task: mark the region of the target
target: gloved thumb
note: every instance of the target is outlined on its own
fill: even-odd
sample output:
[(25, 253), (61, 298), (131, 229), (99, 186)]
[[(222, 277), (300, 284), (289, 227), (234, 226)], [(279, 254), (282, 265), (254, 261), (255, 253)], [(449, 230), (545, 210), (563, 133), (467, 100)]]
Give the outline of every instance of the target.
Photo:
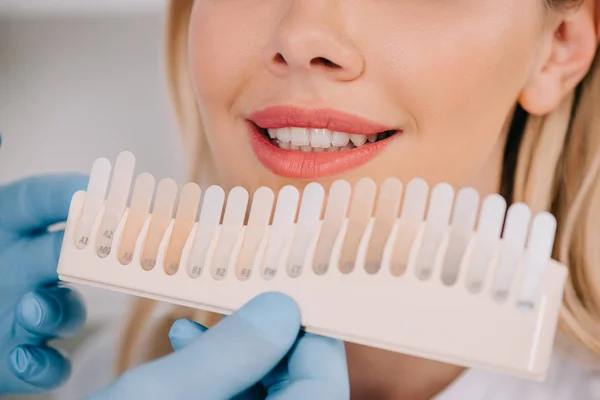
[(169, 338), (174, 350), (177, 351), (183, 348), (195, 340), (201, 337), (201, 336), (207, 329), (205, 326), (187, 319), (181, 319), (176, 321), (172, 326), (169, 333)]
[(175, 346), (181, 350), (128, 372), (118, 381), (92, 399), (118, 399), (132, 398), (161, 399), (168, 398), (173, 400), (194, 398), (221, 399), (230, 399), (256, 384), (284, 358), (296, 341), (300, 328), (300, 313), (293, 299), (279, 293), (266, 293), (258, 296), (210, 329), (205, 331), (188, 326), (184, 331), (183, 340), (175, 339)]

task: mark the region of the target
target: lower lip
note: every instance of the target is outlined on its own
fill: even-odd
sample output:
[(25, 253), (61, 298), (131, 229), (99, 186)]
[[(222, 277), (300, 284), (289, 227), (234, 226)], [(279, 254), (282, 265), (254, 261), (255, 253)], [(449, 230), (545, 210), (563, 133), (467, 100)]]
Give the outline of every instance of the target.
[(315, 179), (340, 174), (365, 164), (386, 148), (392, 137), (396, 136), (399, 132), (388, 138), (353, 149), (333, 152), (306, 152), (282, 149), (271, 143), (254, 123), (248, 122), (251, 139), (251, 145), (261, 163), (275, 174), (286, 177), (300, 179)]

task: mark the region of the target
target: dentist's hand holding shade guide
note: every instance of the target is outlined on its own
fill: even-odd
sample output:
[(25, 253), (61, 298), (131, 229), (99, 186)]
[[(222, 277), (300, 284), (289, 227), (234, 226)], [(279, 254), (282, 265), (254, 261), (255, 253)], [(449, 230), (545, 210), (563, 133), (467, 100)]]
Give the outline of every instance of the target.
[[(88, 190), (76, 193), (72, 200), (58, 270), (60, 279), (225, 314), (232, 313), (261, 292), (284, 292), (298, 303), (306, 331), (347, 341), (470, 367), (483, 368), (533, 380), (544, 380), (549, 365), (568, 268), (551, 259), (556, 227), (555, 217), (544, 211), (533, 216), (525, 204), (508, 205), (498, 194), (481, 199), (473, 188), (455, 189), (444, 183), (431, 188), (421, 179), (415, 179), (405, 184), (391, 177), (379, 187), (370, 179), (362, 179), (353, 187), (344, 180), (334, 182), (327, 193), (318, 183), (310, 183), (301, 193), (291, 185), (275, 193), (265, 186), (251, 195), (241, 186), (227, 193), (215, 185), (202, 193), (197, 185), (189, 182), (181, 191), (174, 219), (176, 188), (171, 180), (160, 181), (154, 193), (154, 179), (146, 172), (134, 178), (134, 156), (127, 152), (120, 154), (111, 175), (111, 163), (103, 158), (93, 164)], [(134, 180), (130, 206), (125, 203)], [(249, 219), (244, 226), (245, 211), (249, 210)], [(361, 315), (361, 324), (356, 323), (355, 315)], [(154, 209), (149, 210), (154, 195)]]

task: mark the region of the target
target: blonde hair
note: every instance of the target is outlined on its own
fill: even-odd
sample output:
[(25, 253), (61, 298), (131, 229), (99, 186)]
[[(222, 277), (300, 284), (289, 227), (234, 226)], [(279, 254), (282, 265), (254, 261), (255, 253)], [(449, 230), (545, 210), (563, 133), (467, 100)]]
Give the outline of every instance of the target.
[[(588, 74), (573, 93), (567, 97), (556, 111), (544, 117), (531, 117), (518, 107), (509, 133), (505, 154), (502, 193), (511, 201), (522, 201), (530, 205), (534, 211), (549, 210), (558, 218), (558, 229), (554, 257), (569, 266), (570, 273), (559, 323), (560, 332), (593, 356), (600, 356), (600, 224), (600, 112), (600, 53), (597, 50), (594, 62)], [(196, 183), (209, 184), (208, 179), (219, 179), (210, 161), (211, 156), (205, 141), (188, 68), (188, 27), (194, 0), (172, 0), (168, 11), (166, 30), (166, 57), (168, 77), (174, 106), (188, 148), (192, 150), (190, 176)], [(157, 303), (145, 299), (137, 299), (131, 311), (131, 315), (122, 338), (116, 370), (119, 374), (136, 363), (156, 358), (172, 351), (167, 336), (171, 324), (178, 318), (190, 318), (210, 326), (219, 320), (220, 316), (186, 308), (176, 307), (149, 330), (150, 334), (145, 340), (143, 336)], [(567, 4), (564, 0), (548, 0), (551, 7)]]

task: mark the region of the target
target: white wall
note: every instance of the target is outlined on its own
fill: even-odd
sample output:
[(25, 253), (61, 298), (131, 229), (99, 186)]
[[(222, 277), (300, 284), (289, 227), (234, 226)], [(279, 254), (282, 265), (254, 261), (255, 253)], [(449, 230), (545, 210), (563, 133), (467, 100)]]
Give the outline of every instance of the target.
[[(168, 103), (162, 68), (162, 15), (158, 8), (150, 11), (97, 15), (92, 12), (80, 17), (76, 14), (28, 17), (0, 15), (0, 131), (2, 135), (2, 148), (0, 152), (0, 183), (33, 174), (62, 171), (88, 172), (94, 159), (103, 156), (113, 159), (122, 150), (132, 150), (138, 158), (138, 169), (152, 172), (158, 178), (171, 177), (182, 183), (184, 166), (180, 151), (180, 145)], [(124, 297), (103, 291), (84, 289), (92, 321), (123, 310)]]

